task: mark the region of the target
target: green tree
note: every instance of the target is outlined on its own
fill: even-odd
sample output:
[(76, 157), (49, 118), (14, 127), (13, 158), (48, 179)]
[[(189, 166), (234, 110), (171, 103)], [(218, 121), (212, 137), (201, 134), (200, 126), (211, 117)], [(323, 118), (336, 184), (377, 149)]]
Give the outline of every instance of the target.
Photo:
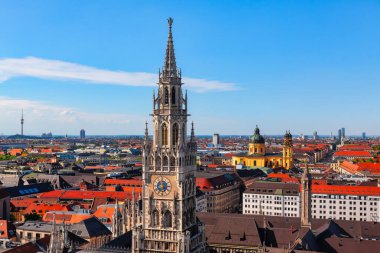
[(39, 220), (43, 217), (41, 216), (36, 213), (28, 213), (30, 214), (25, 214), (25, 216), (24, 214), (25, 220), (30, 220), (32, 221)]

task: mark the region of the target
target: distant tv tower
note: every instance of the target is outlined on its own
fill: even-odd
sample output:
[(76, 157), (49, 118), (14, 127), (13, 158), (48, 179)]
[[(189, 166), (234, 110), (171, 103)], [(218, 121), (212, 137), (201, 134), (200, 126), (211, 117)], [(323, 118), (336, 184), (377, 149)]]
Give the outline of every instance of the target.
[(23, 111), (22, 109), (21, 123), (21, 136), (25, 135), (23, 133), (23, 131), (24, 120), (23, 115)]

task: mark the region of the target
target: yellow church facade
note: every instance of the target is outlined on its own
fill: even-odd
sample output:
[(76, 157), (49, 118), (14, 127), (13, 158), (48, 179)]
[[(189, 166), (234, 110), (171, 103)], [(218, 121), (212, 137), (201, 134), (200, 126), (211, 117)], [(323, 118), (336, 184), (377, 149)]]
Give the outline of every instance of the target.
[(259, 167), (278, 168), (282, 167), (286, 169), (293, 168), (293, 150), (292, 135), (287, 131), (284, 137), (283, 153), (267, 153), (266, 150), (265, 141), (264, 137), (260, 133), (259, 127), (258, 129), (257, 125), (254, 134), (251, 138), (248, 147), (248, 153), (237, 154), (232, 157), (232, 165), (241, 165), (249, 167)]

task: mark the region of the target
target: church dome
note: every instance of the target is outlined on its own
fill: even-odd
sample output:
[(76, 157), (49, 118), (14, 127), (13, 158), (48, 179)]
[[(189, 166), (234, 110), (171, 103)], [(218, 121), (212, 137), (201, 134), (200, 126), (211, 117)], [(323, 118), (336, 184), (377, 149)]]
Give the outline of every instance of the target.
[(251, 141), (254, 143), (258, 143), (262, 144), (266, 142), (265, 141), (264, 137), (260, 134), (260, 131), (257, 125), (254, 132), (254, 135), (251, 136)]

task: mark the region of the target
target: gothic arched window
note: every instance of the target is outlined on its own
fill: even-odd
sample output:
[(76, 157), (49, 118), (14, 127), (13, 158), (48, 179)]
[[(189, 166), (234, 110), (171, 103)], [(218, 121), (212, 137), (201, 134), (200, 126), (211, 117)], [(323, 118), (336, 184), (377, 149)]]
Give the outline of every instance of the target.
[(163, 220), (163, 224), (165, 228), (173, 227), (172, 226), (172, 216), (171, 212), (167, 210), (164, 214)]
[(156, 161), (156, 169), (161, 170), (161, 157), (159, 156), (157, 156)]
[(179, 131), (178, 125), (176, 122), (174, 125), (173, 123), (172, 136), (172, 143), (173, 145), (177, 145), (178, 143), (178, 139), (179, 135), (178, 137)]
[(164, 94), (164, 103), (167, 104), (169, 103), (169, 92), (167, 87), (165, 87)]
[(176, 104), (176, 91), (174, 86), (171, 91), (171, 102), (172, 104)]
[(163, 166), (166, 167), (169, 165), (168, 158), (166, 155), (163, 159)]
[(159, 224), (159, 212), (156, 210), (154, 210), (152, 214), (152, 222), (153, 224), (151, 225), (155, 226), (158, 226)]
[(186, 224), (189, 225), (192, 223), (191, 218), (191, 212), (188, 212), (186, 218)]
[(170, 159), (170, 166), (175, 166), (175, 158), (173, 155)]
[(166, 123), (163, 123), (162, 126), (162, 145), (168, 145), (168, 129)]

